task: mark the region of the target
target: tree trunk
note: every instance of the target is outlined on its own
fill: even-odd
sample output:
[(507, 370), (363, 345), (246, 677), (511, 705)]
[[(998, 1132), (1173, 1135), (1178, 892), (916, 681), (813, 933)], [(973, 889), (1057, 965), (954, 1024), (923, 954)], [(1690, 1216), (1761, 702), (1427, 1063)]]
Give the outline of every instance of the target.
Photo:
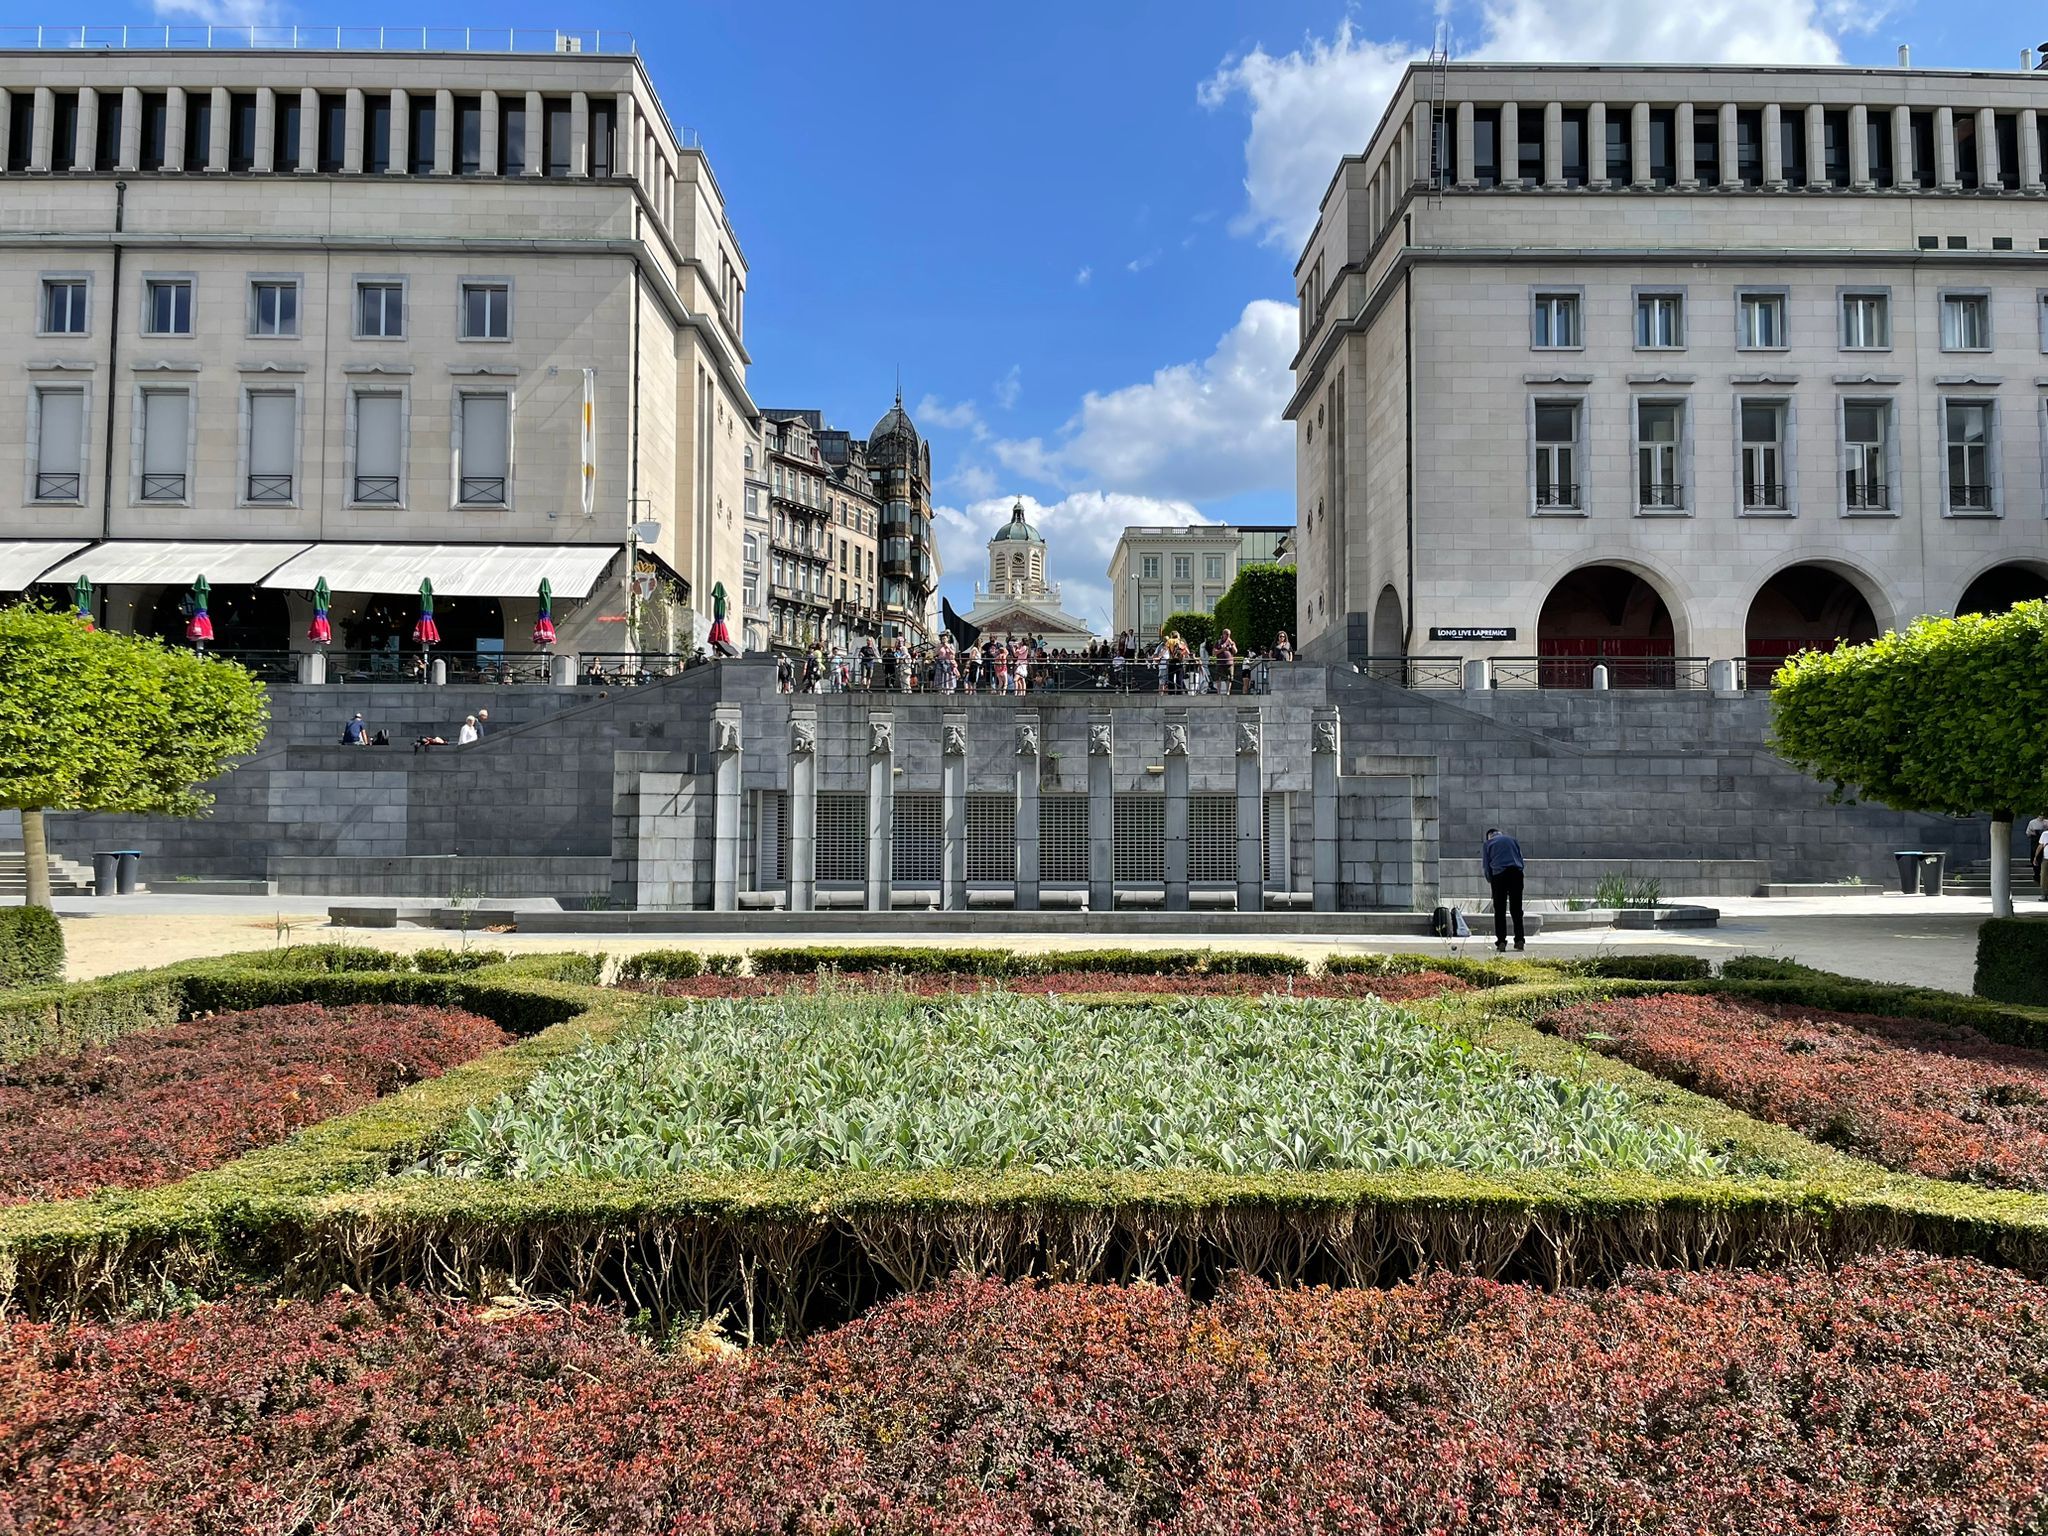
[(2010, 811), (1995, 813), (1990, 829), (1991, 887), (1992, 913), (1993, 917), (2012, 917), (2014, 912), (2011, 888), (2011, 842), (2014, 816)]
[(48, 908), (52, 906), (46, 833), (43, 811), (39, 808), (25, 808), (20, 811), (22, 825), (27, 904)]

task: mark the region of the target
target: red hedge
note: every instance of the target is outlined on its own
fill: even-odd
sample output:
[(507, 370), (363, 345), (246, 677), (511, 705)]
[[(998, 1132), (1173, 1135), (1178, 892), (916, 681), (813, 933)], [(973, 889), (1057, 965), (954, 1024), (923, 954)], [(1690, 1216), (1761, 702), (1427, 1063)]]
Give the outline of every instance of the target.
[(354, 1298), (285, 1306), (250, 1298), (163, 1322), (0, 1328), (0, 1531), (196, 1533), (320, 1529), (366, 1536), (426, 1532), (1082, 1532), (1671, 1533), (1988, 1533), (2038, 1529), (2048, 1506), (2048, 1288), (1979, 1264), (1894, 1255), (1824, 1272), (1642, 1274), (1611, 1290), (1560, 1294), (1443, 1275), (1388, 1291), (1277, 1291), (1249, 1282), (1202, 1306), (1167, 1288), (1011, 1285), (966, 1280), (888, 1305), (838, 1332), (711, 1367), (641, 1345), (599, 1310), (538, 1311), (496, 1322), (406, 1299), (386, 1310)]
[(1966, 1027), (1920, 1020), (1886, 1018), (1704, 996), (1670, 994), (1575, 1006), (1551, 1016), (1547, 1026), (1680, 1084), (1894, 1170), (2003, 1187), (2048, 1191), (2048, 1052), (1998, 1045)]
[(302, 1004), (216, 1015), (130, 1036), (80, 1055), (38, 1058), (0, 1069), (0, 1204), (83, 1195), (105, 1188), (136, 1189), (166, 1183), (283, 1139), (295, 1130), (350, 1110), (507, 1043), (510, 1037), (482, 1017), (451, 1010), (405, 1006), (328, 1007)]
[[(920, 996), (944, 996), (993, 986), (1022, 995), (1119, 993), (1257, 997), (1279, 992), (1299, 997), (1362, 998), (1371, 995), (1390, 1002), (1405, 1002), (1471, 988), (1463, 979), (1433, 970), (1380, 977), (1362, 973), (1331, 976), (1159, 975), (1082, 971), (995, 979), (944, 975), (908, 975), (866, 980), (878, 990), (904, 990)], [(784, 992), (816, 990), (815, 976), (775, 975), (736, 978), (708, 976), (622, 984), (627, 988), (677, 998), (733, 998), (773, 996)], [(862, 975), (854, 973), (835, 975), (831, 985), (840, 990), (864, 984)]]

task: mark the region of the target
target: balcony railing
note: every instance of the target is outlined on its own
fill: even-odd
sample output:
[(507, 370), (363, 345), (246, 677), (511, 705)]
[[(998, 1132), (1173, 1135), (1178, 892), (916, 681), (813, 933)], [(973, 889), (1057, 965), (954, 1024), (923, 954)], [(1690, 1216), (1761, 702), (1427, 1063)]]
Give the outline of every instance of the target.
[(183, 501), (186, 496), (187, 476), (183, 473), (146, 473), (141, 476), (140, 495), (143, 501)]
[(35, 499), (43, 501), (75, 501), (80, 499), (81, 475), (76, 472), (38, 472), (35, 478)]
[(396, 506), (399, 502), (399, 476), (375, 476), (357, 475), (354, 479), (353, 499), (357, 504), (369, 506)]
[(1744, 488), (1744, 510), (1784, 510), (1787, 505), (1788, 490), (1786, 486), (1772, 482), (1747, 482)]
[(1683, 485), (1676, 483), (1640, 483), (1638, 490), (1638, 506), (1644, 509), (1664, 510), (1669, 509), (1682, 509), (1685, 505)]
[(459, 485), (459, 500), (464, 504), (503, 505), (506, 498), (506, 482), (504, 477), (462, 476)]
[(1605, 667), (1610, 689), (1707, 689), (1709, 658), (1637, 654), (1497, 657), (1491, 663), (1492, 680), (1494, 688), (1592, 689), (1595, 667)]
[(1464, 659), (1460, 657), (1368, 657), (1355, 664), (1359, 672), (1373, 680), (1411, 689), (1446, 688), (1462, 688)]
[(1991, 511), (1993, 506), (1992, 487), (1988, 485), (1951, 483), (1949, 490), (1949, 505), (1951, 510), (1968, 511)]
[(615, 30), (561, 31), (550, 29), (386, 27), (216, 26), (66, 25), (0, 27), (0, 49), (77, 50), (315, 50), (389, 52), (447, 52), (636, 54), (638, 45), (632, 33)]
[(1233, 672), (1213, 657), (1206, 667), (1193, 660), (1164, 672), (1154, 661), (1142, 660), (1120, 663), (1095, 657), (1057, 656), (1033, 659), (1023, 675), (1021, 691), (1014, 672), (1001, 672), (990, 661), (973, 671), (961, 662), (950, 680), (941, 672), (935, 655), (928, 650), (909, 657), (907, 666), (886, 650), (865, 667), (859, 655), (848, 657), (848, 688), (836, 687), (835, 669), (828, 663), (821, 691), (831, 692), (995, 694), (1001, 696), (1065, 693), (1142, 696), (1224, 694), (1263, 694), (1270, 691), (1272, 662), (1240, 659)]
[(1543, 484), (1539, 482), (1536, 488), (1536, 505), (1540, 508), (1553, 508), (1576, 509), (1580, 507), (1580, 487), (1574, 483)]
[(288, 503), (292, 500), (294, 476), (287, 474), (250, 474), (247, 478), (246, 500), (251, 503), (268, 504)]
[(1846, 484), (1846, 507), (1851, 510), (1888, 510), (1890, 501), (1888, 483), (1861, 481), (1851, 477)]

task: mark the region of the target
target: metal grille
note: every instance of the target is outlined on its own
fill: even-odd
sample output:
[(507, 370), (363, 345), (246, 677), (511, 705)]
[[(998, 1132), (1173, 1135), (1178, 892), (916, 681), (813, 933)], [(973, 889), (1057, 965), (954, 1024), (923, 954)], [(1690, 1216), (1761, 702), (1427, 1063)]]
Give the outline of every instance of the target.
[(894, 798), (892, 865), (892, 883), (938, 886), (942, 879), (944, 847), (943, 799), (937, 794), (899, 794)]
[(1264, 857), (1267, 889), (1285, 891), (1291, 889), (1289, 800), (1285, 792), (1267, 794), (1264, 801)]
[(36, 476), (36, 498), (42, 500), (74, 500), (80, 497), (81, 476), (74, 472), (39, 472)]
[(1040, 876), (1042, 884), (1086, 886), (1089, 877), (1088, 856), (1089, 852), (1088, 801), (1086, 794), (1044, 795), (1040, 801)]
[(1016, 875), (1015, 799), (1012, 795), (980, 794), (969, 796), (967, 802), (967, 878), (970, 883), (995, 884), (1013, 887)]
[(394, 476), (359, 475), (355, 477), (355, 502), (366, 505), (397, 505), (399, 500), (399, 478)]
[(1165, 878), (1165, 836), (1164, 797), (1157, 794), (1121, 794), (1114, 798), (1114, 879), (1119, 884), (1161, 885)]
[(505, 478), (501, 476), (462, 476), (460, 482), (459, 500), (466, 504), (502, 504), (505, 500)]
[(182, 473), (144, 473), (141, 478), (141, 499), (148, 501), (168, 500), (179, 501), (184, 499), (186, 492), (186, 476)]
[(1190, 795), (1189, 800), (1189, 832), (1188, 871), (1190, 885), (1234, 885), (1237, 878), (1236, 838), (1237, 833), (1236, 800), (1234, 795)]
[(863, 792), (820, 792), (816, 798), (816, 836), (815, 871), (818, 885), (864, 885), (867, 878), (867, 795)]
[(764, 790), (755, 792), (754, 876), (752, 889), (763, 890), (781, 888), (787, 885), (789, 867), (787, 797), (784, 791)]

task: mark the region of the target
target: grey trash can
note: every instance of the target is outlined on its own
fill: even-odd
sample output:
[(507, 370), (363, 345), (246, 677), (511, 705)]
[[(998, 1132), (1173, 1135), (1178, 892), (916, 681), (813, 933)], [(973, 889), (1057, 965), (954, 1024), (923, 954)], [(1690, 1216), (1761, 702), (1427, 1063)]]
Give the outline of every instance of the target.
[(118, 852), (118, 866), (116, 876), (116, 890), (119, 895), (131, 895), (135, 893), (141, 854), (139, 850), (123, 850)]
[(119, 857), (117, 852), (97, 851), (93, 854), (95, 886), (95, 896), (108, 897), (116, 894)]
[(1916, 850), (1895, 851), (1895, 858), (1897, 862), (1901, 893), (1907, 895), (1918, 895), (1921, 863), (1925, 856), (1924, 851)]
[(1945, 868), (1945, 852), (1930, 852), (1922, 855), (1920, 868), (1919, 893), (1928, 896), (1939, 896), (1943, 894), (1943, 884)]

